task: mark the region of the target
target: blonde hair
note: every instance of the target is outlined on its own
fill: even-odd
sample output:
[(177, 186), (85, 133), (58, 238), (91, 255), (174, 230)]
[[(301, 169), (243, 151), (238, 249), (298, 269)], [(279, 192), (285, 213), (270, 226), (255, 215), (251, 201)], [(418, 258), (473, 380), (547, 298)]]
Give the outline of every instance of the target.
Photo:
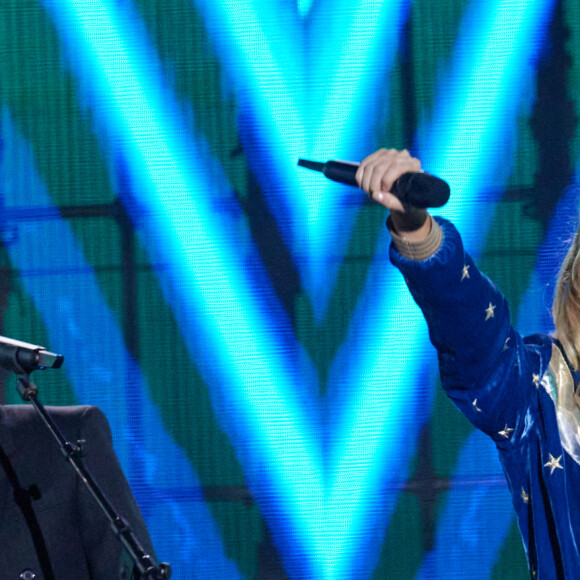
[(579, 228), (560, 268), (552, 310), (555, 327), (555, 338), (559, 340), (571, 365), (576, 370), (580, 370), (580, 237), (580, 228)]

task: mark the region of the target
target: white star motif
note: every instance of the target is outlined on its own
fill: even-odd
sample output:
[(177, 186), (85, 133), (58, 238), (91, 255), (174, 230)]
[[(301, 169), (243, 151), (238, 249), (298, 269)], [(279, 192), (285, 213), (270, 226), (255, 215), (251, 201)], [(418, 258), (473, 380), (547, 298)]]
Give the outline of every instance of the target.
[(498, 432), (498, 434), (507, 439), (509, 439), (511, 434), (514, 430), (513, 428), (508, 428), (507, 424), (506, 424), (503, 430)]
[(533, 382), (537, 389), (538, 387), (539, 389), (540, 378), (539, 374), (533, 374)]
[(470, 278), (469, 274), (469, 270), (470, 266), (468, 265), (464, 265), (462, 272), (462, 274), (461, 281), (462, 281), (466, 278)]
[(493, 305), (490, 301), (488, 308), (484, 311), (486, 312), (486, 317), (485, 319), (486, 321), (490, 319), (490, 318), (494, 318), (495, 314), (494, 313), (496, 306), (497, 305)]
[(544, 467), (550, 467), (550, 475), (552, 475), (556, 469), (564, 469), (562, 465), (560, 465), (560, 462), (562, 458), (562, 454), (557, 458), (555, 458), (551, 453), (549, 455), (550, 459), (546, 464), (545, 462)]
[(481, 412), (482, 410), (478, 407), (477, 403), (477, 399), (474, 399), (474, 402), (473, 400), (472, 405), (477, 412)]
[(527, 504), (529, 503), (529, 494), (525, 491), (523, 487), (522, 488), (521, 493), (521, 497), (524, 503)]

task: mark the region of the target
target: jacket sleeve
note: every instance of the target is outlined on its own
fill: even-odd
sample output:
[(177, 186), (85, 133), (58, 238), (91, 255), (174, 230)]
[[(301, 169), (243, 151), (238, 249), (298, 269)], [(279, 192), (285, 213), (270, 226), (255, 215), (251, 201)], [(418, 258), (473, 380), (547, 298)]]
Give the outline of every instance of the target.
[[(78, 425), (78, 438), (86, 441), (83, 453), (83, 458), (85, 465), (118, 514), (128, 522), (134, 534), (147, 554), (154, 556), (152, 544), (142, 516), (114, 451), (110, 427), (105, 415), (96, 407), (88, 406), (83, 409)], [(80, 479), (77, 478), (79, 510), (81, 527), (86, 556), (92, 578), (96, 580), (109, 580), (113, 578), (133, 578), (133, 562), (116, 536), (107, 519)]]
[(548, 350), (541, 340), (527, 342), (511, 327), (509, 309), (505, 298), (495, 285), (478, 270), (470, 256), (465, 253), (460, 235), (451, 223), (440, 218), (436, 218), (443, 231), (443, 240), (438, 250), (424, 261), (416, 261), (405, 258), (391, 244), (390, 255), (391, 261), (403, 274), (414, 299), (422, 311), (428, 325), (430, 340), (437, 350), (442, 386), (459, 409), (479, 428), (488, 434), (499, 444), (521, 435), (525, 431), (526, 411), (538, 402), (534, 395), (547, 362), (544, 355)]

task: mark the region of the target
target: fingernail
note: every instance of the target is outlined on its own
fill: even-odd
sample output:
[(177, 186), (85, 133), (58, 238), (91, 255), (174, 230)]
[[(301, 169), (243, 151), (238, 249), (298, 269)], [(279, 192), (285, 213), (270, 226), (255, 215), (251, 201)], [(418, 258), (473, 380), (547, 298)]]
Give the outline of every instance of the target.
[(384, 197), (383, 193), (379, 192), (375, 194), (374, 198), (378, 201), (382, 201), (384, 198)]

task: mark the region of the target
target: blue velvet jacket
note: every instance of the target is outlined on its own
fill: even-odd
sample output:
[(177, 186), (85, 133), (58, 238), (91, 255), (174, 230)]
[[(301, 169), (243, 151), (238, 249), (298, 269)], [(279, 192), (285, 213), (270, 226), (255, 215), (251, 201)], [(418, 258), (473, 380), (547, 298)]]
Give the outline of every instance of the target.
[(465, 253), (459, 233), (450, 222), (436, 217), (443, 231), (443, 242), (435, 254), (423, 261), (413, 261), (402, 256), (392, 244), (390, 259), (401, 271), (414, 298), (426, 318), (431, 341), (437, 350), (443, 388), (455, 404), (475, 426), (485, 432), (495, 441), (510, 490), (532, 577), (539, 580), (580, 578), (580, 397), (576, 390), (579, 374), (572, 371), (556, 341), (548, 335), (539, 334), (523, 337), (511, 327), (508, 306), (504, 297), (491, 281), (477, 269), (469, 255)]

